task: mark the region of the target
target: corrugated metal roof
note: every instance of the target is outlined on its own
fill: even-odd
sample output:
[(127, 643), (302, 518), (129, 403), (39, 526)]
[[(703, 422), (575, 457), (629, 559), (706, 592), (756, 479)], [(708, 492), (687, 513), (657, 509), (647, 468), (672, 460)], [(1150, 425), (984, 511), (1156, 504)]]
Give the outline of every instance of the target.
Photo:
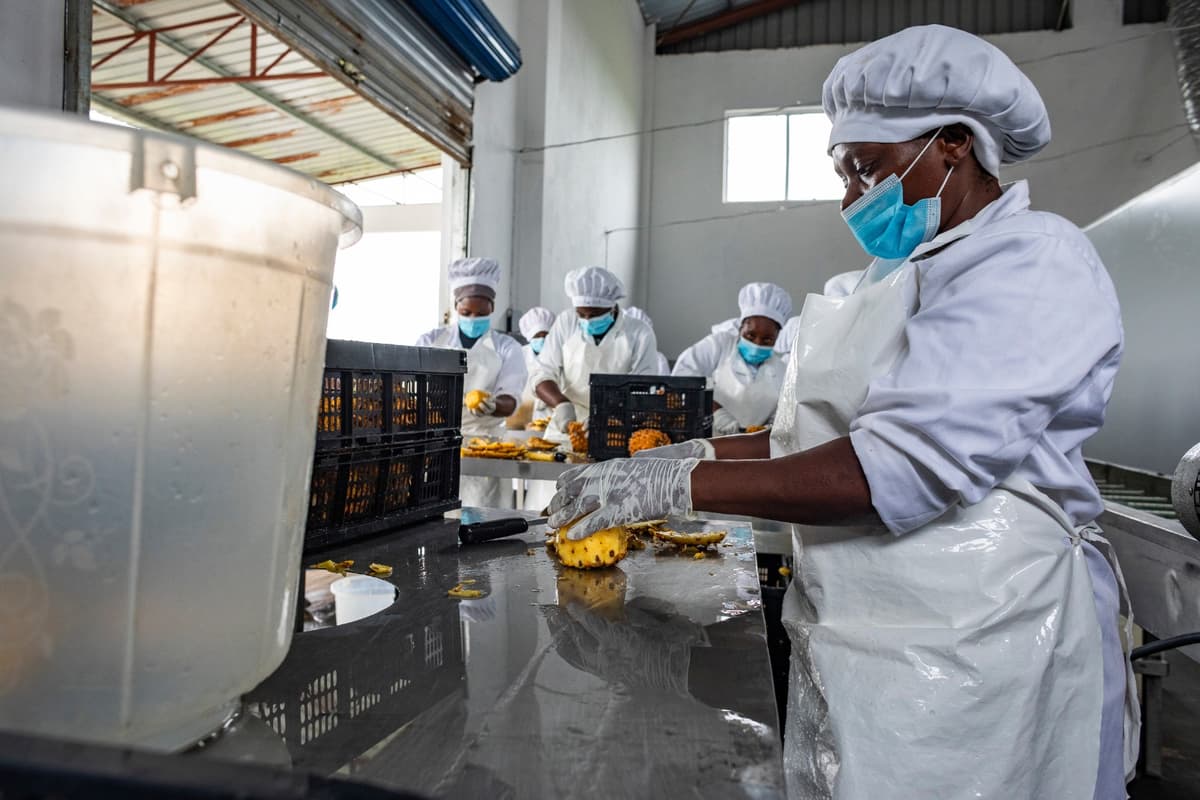
[[(1070, 4), (1059, 0), (977, 0), (970, 2), (955, 0), (804, 0), (685, 40), (660, 46), (660, 54), (797, 47), (821, 44), (845, 44), (869, 41), (888, 35), (911, 25), (941, 23), (983, 35), (1070, 27)], [(642, 0), (646, 15), (659, 14), (669, 20), (671, 11), (684, 8), (689, 0)], [(677, 28), (730, 10), (710, 0), (697, 0), (696, 7), (703, 3), (711, 7), (703, 17), (697, 15), (694, 8), (681, 23), (669, 26)], [(762, 0), (732, 2), (732, 8), (754, 4)]]
[(753, 3), (758, 0), (639, 0), (647, 24), (657, 23), (660, 34), (680, 25), (705, 19), (741, 6)]
[[(281, 163), (331, 184), (441, 164), (441, 151), (338, 80), (328, 76), (237, 83), (181, 84), (132, 88), (103, 88), (112, 84), (147, 82), (150, 44), (148, 35), (106, 60), (130, 40), (117, 38), (134, 32), (132, 22), (156, 29), (184, 25), (158, 35), (155, 50), (155, 77), (159, 82), (170, 73), (170, 81), (220, 79), (230, 75), (249, 76), (252, 35), (256, 39), (257, 75), (310, 75), (321, 71), (261, 28), (254, 27), (227, 3), (215, 0), (119, 0), (97, 3), (93, 15), (93, 101), (100, 110), (127, 121), (193, 136)], [(188, 57), (167, 44), (168, 36), (189, 54), (204, 47), (227, 28), (231, 30), (172, 75)]]

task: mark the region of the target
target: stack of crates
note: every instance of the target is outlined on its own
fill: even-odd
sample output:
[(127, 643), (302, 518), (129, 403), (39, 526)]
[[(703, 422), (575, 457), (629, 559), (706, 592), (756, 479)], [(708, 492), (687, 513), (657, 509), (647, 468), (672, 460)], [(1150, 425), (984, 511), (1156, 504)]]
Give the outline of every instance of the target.
[(713, 396), (705, 378), (615, 374), (593, 374), (590, 378), (590, 408), (588, 430), (588, 454), (595, 460), (629, 457), (628, 446), (631, 435), (640, 429), (655, 429), (667, 434), (673, 443), (711, 436)]
[(467, 354), (459, 350), (411, 347), (333, 340), (328, 342), (320, 403), (305, 542), (305, 552), (435, 517), (458, 506), (463, 385)]

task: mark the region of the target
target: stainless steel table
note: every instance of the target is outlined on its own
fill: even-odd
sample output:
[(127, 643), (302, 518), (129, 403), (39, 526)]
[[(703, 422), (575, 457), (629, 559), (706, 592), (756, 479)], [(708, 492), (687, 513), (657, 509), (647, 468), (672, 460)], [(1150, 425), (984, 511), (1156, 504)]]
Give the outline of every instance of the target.
[[(770, 798), (783, 796), (781, 748), (751, 530), (734, 522), (726, 544), (707, 559), (639, 550), (609, 570), (584, 572), (563, 569), (544, 550), (544, 531), (460, 549), (456, 521), (447, 519), (321, 554), (321, 558), (390, 564), (399, 596), (391, 608), (350, 625), (298, 634), (282, 667), (246, 698), (249, 709), (284, 739), (294, 766), (440, 797), (649, 797)], [(446, 591), (462, 581), (485, 596), (471, 600), (452, 600)]]
[(544, 480), (553, 482), (566, 470), (580, 464), (565, 462), (544, 462), (507, 459), (497, 459), (462, 457), (461, 462), (461, 474), (467, 476), (506, 478), (521, 480)]

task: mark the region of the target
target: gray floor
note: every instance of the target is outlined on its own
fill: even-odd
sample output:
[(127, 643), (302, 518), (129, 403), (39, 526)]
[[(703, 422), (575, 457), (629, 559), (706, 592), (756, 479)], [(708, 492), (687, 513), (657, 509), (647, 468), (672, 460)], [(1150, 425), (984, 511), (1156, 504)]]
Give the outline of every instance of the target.
[(1200, 800), (1200, 664), (1176, 652), (1168, 655), (1171, 671), (1164, 683), (1164, 725), (1163, 776), (1160, 780), (1141, 776), (1128, 787), (1131, 800)]

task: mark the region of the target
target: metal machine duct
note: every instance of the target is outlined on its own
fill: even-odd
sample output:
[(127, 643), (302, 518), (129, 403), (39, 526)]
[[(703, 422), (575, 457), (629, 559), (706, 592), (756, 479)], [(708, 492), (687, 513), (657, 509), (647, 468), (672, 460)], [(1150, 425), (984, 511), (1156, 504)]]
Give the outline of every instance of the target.
[(1193, 135), (1200, 134), (1200, 0), (1171, 0), (1168, 16), (1168, 25), (1172, 29), (1177, 52), (1178, 64), (1177, 70), (1185, 116)]
[(519, 47), (491, 13), (485, 4), (477, 0), (410, 0), (412, 6), (443, 38), (455, 51), (485, 78), (492, 81), (502, 81), (515, 74), (522, 64)]

